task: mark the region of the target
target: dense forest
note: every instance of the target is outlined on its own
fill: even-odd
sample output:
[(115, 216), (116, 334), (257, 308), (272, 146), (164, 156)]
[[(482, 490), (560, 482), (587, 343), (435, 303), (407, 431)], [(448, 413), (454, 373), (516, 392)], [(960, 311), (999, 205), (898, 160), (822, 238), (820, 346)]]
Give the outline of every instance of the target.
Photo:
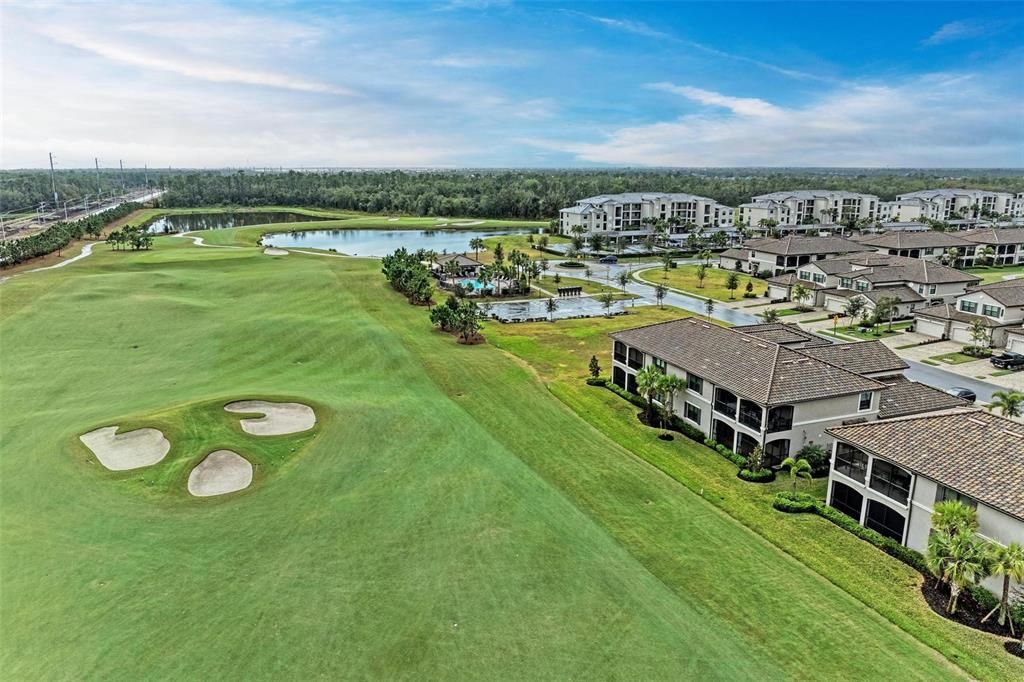
[[(182, 171), (131, 169), (119, 170), (105, 169), (97, 170), (80, 169), (58, 171), (53, 175), (60, 201), (79, 200), (87, 196), (95, 197), (100, 191), (105, 195), (121, 193), (123, 189), (144, 188), (148, 180), (149, 186), (156, 187), (163, 186), (166, 176)], [(20, 171), (0, 171), (0, 211), (5, 213), (32, 210), (41, 203), (53, 206), (53, 190), (49, 171), (35, 170)]]
[[(0, 242), (0, 268), (10, 266), (63, 249), (73, 240), (88, 236), (98, 240), (104, 227), (120, 219), (141, 208), (140, 204), (129, 202), (88, 217), (68, 222), (62, 221), (54, 223), (42, 231), (27, 237)], [(117, 232), (107, 241), (116, 247), (128, 246), (133, 249), (148, 248), (152, 242), (152, 237), (144, 232), (144, 228), (128, 228)]]
[[(586, 196), (627, 191), (674, 191), (707, 196), (733, 207), (755, 195), (778, 190), (811, 189), (841, 189), (871, 193), (887, 201), (900, 193), (935, 187), (964, 187), (1024, 192), (1024, 174), (1017, 170), (739, 169), (619, 169), (607, 170), (313, 171), (266, 172), (246, 170), (194, 171), (149, 171), (149, 184), (167, 188), (160, 205), (171, 207), (234, 205), (293, 205), (400, 214), (538, 219), (556, 217), (558, 210)], [(0, 204), (5, 210), (52, 199), (48, 173), (40, 171), (0, 172)], [(58, 191), (64, 199), (96, 192), (96, 176), (92, 171), (63, 171), (58, 173)], [(130, 187), (144, 184), (142, 170), (125, 171), (125, 183)], [(100, 174), (101, 183), (120, 187), (121, 173), (107, 171)]]

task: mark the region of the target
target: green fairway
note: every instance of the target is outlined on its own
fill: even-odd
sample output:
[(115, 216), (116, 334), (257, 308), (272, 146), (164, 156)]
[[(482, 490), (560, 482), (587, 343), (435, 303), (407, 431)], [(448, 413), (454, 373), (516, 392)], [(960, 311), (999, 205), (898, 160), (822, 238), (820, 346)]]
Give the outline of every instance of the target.
[[(492, 344), (464, 346), (431, 328), (426, 313), (386, 286), (377, 261), (302, 255), (271, 259), (256, 249), (197, 248), (183, 238), (159, 237), (152, 252), (97, 252), (67, 268), (22, 276), (0, 284), (0, 415), (0, 548), (1, 670), (7, 679), (273, 678), (818, 679), (955, 679), (968, 676), (922, 641), (940, 649), (976, 677), (995, 679), (1024, 671), (987, 640), (949, 634), (955, 626), (933, 616), (937, 625), (892, 624), (846, 584), (808, 569), (798, 550), (778, 547), (737, 521), (718, 499), (738, 484), (759, 502), (762, 493), (707, 464), (678, 442), (665, 445), (666, 465), (652, 466), (645, 453), (660, 442), (636, 423), (628, 404), (602, 388), (578, 387), (591, 349), (607, 346), (603, 324), (662, 319), (668, 311), (646, 311), (616, 320), (544, 327), (570, 339), (546, 346), (537, 325), (486, 326), (485, 335), (534, 364), (533, 370)], [(133, 427), (156, 424), (173, 442), (166, 461), (134, 473), (109, 473), (85, 456), (77, 435), (122, 420)], [(223, 402), (246, 398), (290, 399), (316, 406), (319, 427), (309, 434), (251, 443), (217, 409)], [(180, 481), (193, 459), (220, 445), (250, 453), (259, 470), (250, 490), (200, 501), (181, 493)], [(712, 482), (702, 494), (669, 470), (673, 465), (702, 469)], [(786, 518), (780, 524), (809, 527), (829, 538), (839, 530), (816, 518)], [(889, 590), (873, 567), (848, 581)], [(216, 231), (217, 239), (244, 244), (246, 229)]]
[(715, 267), (706, 267), (704, 282), (700, 282), (697, 277), (698, 265), (681, 264), (667, 271), (661, 268), (648, 269), (637, 273), (636, 277), (645, 282), (652, 284), (663, 284), (670, 288), (702, 298), (710, 298), (722, 301), (742, 300), (748, 283), (752, 284), (754, 295), (763, 296), (767, 286), (764, 281), (741, 273), (736, 273), (738, 277), (738, 288), (731, 292), (725, 286), (732, 271)]

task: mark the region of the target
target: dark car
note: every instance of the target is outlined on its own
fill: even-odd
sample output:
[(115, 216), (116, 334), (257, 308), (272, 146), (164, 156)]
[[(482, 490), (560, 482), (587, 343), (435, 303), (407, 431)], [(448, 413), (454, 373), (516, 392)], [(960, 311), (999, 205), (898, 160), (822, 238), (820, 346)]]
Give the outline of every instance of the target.
[(1019, 369), (1024, 368), (1024, 355), (1012, 352), (1007, 352), (1000, 355), (994, 356), (990, 358), (991, 365), (1001, 369)]
[(599, 259), (598, 263), (605, 264), (617, 264), (618, 260), (617, 256), (612, 255), (608, 255)]
[(973, 390), (963, 387), (952, 387), (945, 390), (946, 394), (947, 393), (972, 403), (976, 402), (977, 396)]

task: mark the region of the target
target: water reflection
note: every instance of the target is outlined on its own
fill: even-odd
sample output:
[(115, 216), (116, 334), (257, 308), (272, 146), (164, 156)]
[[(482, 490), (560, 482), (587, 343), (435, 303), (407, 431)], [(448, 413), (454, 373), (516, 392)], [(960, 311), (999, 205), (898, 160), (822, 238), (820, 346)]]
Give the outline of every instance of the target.
[(148, 232), (158, 234), (217, 229), (276, 223), (307, 222), (333, 219), (328, 217), (309, 216), (297, 213), (277, 211), (266, 211), (262, 212), (212, 213), (177, 214), (163, 216), (155, 219), (147, 225)]

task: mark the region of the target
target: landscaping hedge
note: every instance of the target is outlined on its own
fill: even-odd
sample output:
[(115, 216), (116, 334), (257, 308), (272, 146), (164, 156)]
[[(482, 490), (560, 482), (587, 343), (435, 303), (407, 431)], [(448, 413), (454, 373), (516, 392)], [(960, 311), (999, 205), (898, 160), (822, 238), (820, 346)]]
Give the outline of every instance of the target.
[(775, 472), (770, 469), (763, 469), (755, 471), (745, 468), (741, 468), (737, 474), (739, 478), (745, 481), (756, 483), (768, 483), (774, 481), (776, 477)]
[(817, 499), (810, 495), (805, 493), (779, 492), (775, 497), (772, 504), (773, 508), (786, 513), (803, 513), (814, 512), (819, 503)]

